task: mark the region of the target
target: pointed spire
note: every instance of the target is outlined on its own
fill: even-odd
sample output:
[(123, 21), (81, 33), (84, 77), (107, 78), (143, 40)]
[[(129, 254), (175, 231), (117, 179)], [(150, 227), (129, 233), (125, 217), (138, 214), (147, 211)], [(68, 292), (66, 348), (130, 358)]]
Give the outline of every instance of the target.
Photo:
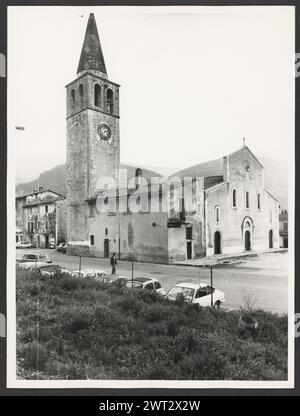
[(77, 74), (83, 71), (88, 70), (93, 70), (100, 71), (103, 75), (107, 75), (105, 64), (103, 56), (99, 37), (96, 23), (95, 18), (93, 12), (89, 16), (85, 37), (82, 49), (79, 63), (78, 67)]

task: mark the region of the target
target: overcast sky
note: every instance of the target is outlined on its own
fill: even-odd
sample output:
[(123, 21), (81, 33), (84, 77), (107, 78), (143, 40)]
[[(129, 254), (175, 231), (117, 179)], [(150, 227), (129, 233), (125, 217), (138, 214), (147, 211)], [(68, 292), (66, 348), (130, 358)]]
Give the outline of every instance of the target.
[[(38, 173), (66, 161), (66, 103), (64, 86), (75, 78), (89, 13), (94, 11), (96, 19), (109, 79), (120, 84), (120, 109), (121, 161), (141, 166), (182, 168), (227, 154), (241, 147), (243, 136), (254, 154), (278, 158), (287, 158), (293, 142), (294, 126), (294, 9), (289, 7), (96, 7), (24, 7), (9, 7), (8, 53), (8, 130), (10, 143), (14, 145), (18, 179), (25, 180), (33, 179)], [(26, 126), (24, 131), (15, 130), (13, 126)]]

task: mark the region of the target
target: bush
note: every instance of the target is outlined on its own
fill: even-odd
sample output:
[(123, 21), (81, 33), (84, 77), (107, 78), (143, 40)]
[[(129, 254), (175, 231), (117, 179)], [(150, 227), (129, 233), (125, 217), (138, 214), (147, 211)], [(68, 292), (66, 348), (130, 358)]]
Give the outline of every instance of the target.
[(74, 278), (63, 278), (60, 282), (59, 284), (62, 289), (69, 290), (74, 290), (78, 289), (80, 283), (79, 280), (75, 280)]
[[(252, 333), (239, 333), (237, 326), (240, 313), (235, 310), (227, 313), (182, 302), (171, 302), (148, 291), (140, 291), (103, 284), (92, 279), (75, 279), (59, 276), (37, 283), (38, 274), (19, 271), (17, 277), (17, 377), (28, 379), (129, 379), (168, 379), (219, 380), (223, 379), (240, 380), (283, 380), (287, 378), (287, 317), (273, 314), (260, 310), (254, 310), (250, 313), (259, 323), (258, 330)], [(38, 286), (40, 289), (38, 295), (34, 295)], [(38, 333), (35, 322), (40, 323)]]
[(71, 321), (69, 328), (70, 332), (75, 333), (78, 331), (87, 329), (91, 326), (91, 322), (89, 320), (82, 318), (75, 318), (75, 319)]

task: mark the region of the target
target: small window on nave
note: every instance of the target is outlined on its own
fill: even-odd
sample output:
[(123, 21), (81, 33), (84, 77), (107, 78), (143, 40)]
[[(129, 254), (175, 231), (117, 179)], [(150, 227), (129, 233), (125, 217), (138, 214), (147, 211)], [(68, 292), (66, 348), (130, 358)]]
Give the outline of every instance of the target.
[(261, 208), (261, 196), (259, 192), (257, 195), (257, 209), (260, 210)]
[(245, 208), (249, 209), (248, 208), (250, 207), (249, 200), (249, 191), (246, 191), (245, 194)]
[(215, 219), (216, 223), (219, 223), (220, 221), (220, 210), (219, 206), (216, 206), (215, 209)]
[(235, 188), (232, 191), (232, 206), (233, 208), (237, 208), (237, 192)]

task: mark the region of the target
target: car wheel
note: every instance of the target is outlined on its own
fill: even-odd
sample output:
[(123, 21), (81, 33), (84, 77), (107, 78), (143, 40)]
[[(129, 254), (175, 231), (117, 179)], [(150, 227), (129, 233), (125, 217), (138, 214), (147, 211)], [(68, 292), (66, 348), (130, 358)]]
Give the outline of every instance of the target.
[(215, 302), (214, 307), (215, 309), (219, 309), (221, 304), (220, 301), (216, 301), (218, 302)]

